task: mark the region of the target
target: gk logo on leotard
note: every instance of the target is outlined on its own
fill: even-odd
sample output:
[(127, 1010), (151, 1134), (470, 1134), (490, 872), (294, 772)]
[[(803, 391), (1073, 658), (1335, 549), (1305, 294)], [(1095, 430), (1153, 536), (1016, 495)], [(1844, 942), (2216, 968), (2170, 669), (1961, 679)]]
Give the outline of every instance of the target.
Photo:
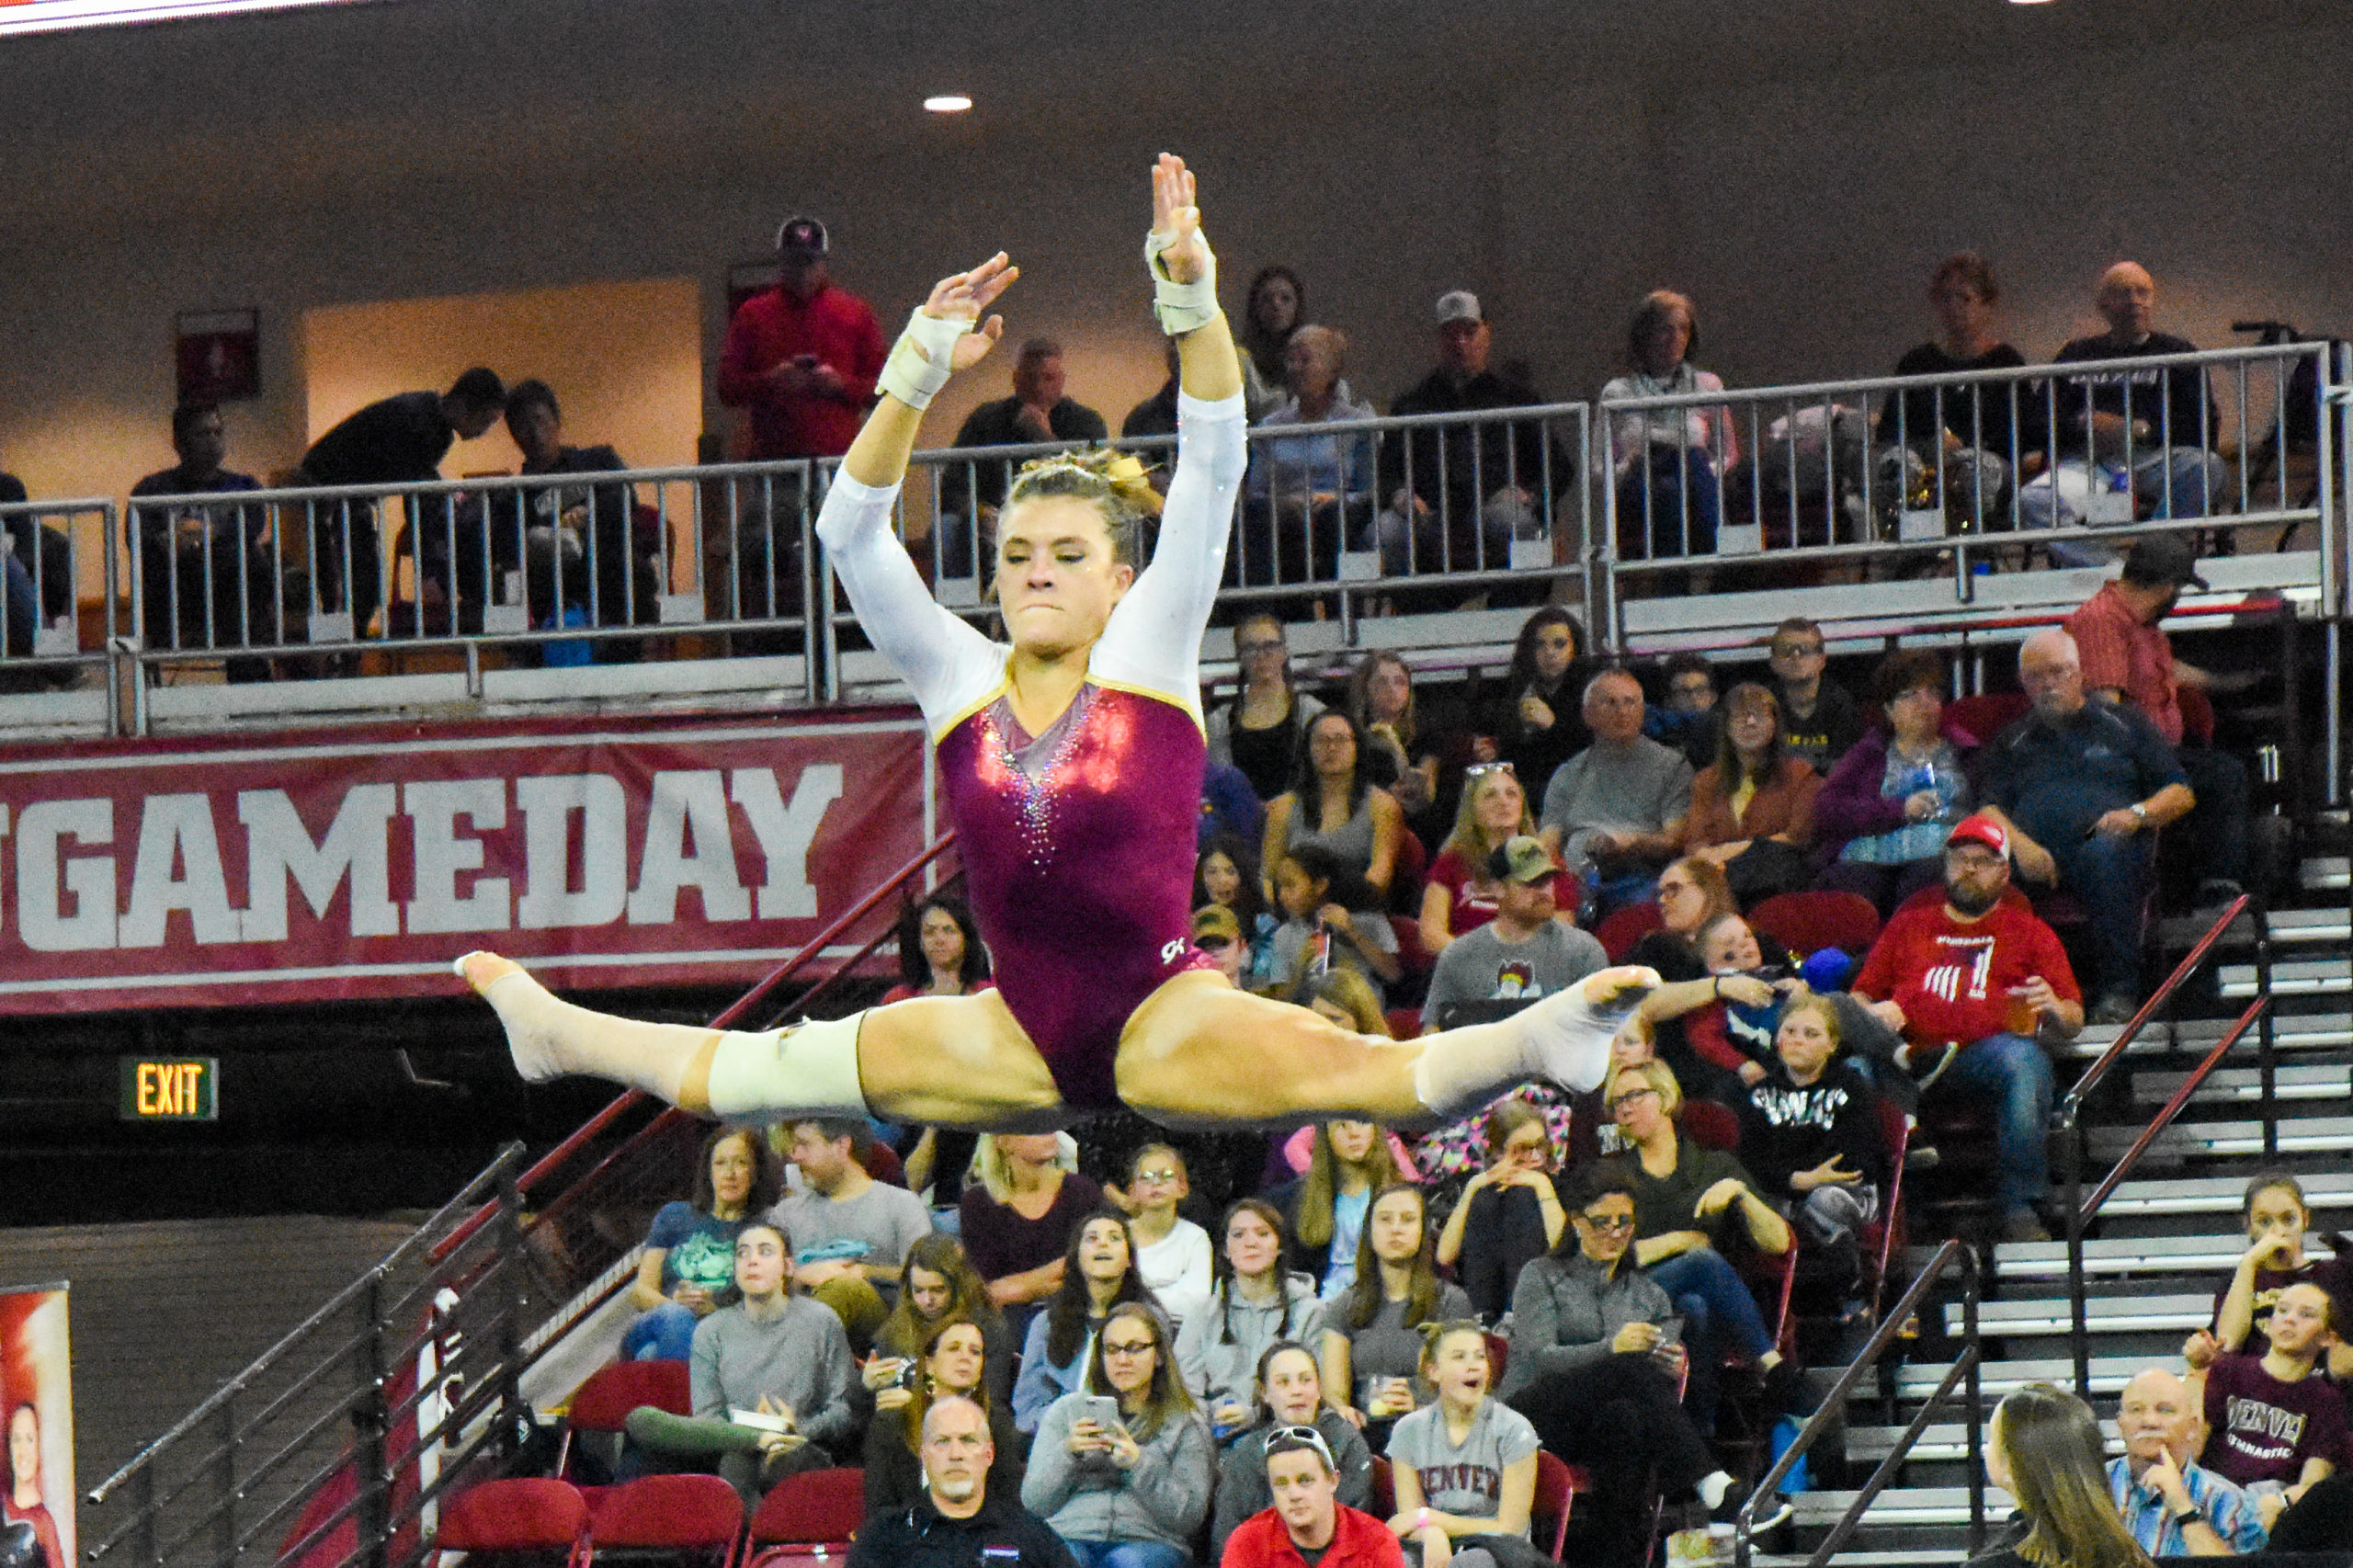
[(1165, 945), (1161, 950), (1161, 959), (1164, 964), (1176, 962), (1184, 953), (1188, 944), (1184, 938), (1173, 939)]

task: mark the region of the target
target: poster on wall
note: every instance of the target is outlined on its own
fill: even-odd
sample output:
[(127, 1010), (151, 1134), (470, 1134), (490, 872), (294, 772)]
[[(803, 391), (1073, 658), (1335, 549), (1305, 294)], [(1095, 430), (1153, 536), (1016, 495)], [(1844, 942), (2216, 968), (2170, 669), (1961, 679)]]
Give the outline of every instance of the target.
[(7, 1487), (0, 1493), (0, 1560), (26, 1567), (71, 1568), (75, 1559), (74, 1435), (66, 1283), (0, 1290), (0, 1410), (6, 1414)]
[(175, 354), (178, 402), (229, 402), (255, 398), (260, 391), (258, 309), (182, 313), (176, 318)]
[(352, 4), (356, 0), (0, 0), (0, 33), (34, 32), (243, 12), (285, 9), (325, 4)]

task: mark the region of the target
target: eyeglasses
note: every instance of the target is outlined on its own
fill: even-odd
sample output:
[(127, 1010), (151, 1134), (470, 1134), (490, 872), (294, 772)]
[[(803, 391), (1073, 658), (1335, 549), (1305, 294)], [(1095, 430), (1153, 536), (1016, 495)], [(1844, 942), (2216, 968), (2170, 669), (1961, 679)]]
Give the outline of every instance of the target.
[(1660, 1093), (1656, 1088), (1647, 1086), (1629, 1091), (1606, 1100), (1606, 1108), (1614, 1113), (1620, 1108), (1645, 1096), (1655, 1096)]
[(2004, 858), (1991, 854), (1948, 849), (1946, 857), (1949, 865), (1958, 869), (1972, 871), (1990, 871), (2007, 864)]
[(1168, 1183), (1179, 1179), (1179, 1173), (1174, 1169), (1163, 1168), (1136, 1172), (1133, 1177), (1134, 1183)]
[(1581, 1212), (1578, 1216), (1579, 1221), (1589, 1228), (1597, 1231), (1611, 1233), (1631, 1231), (1634, 1227), (1635, 1220), (1631, 1214), (1619, 1215), (1598, 1215)]
[(1805, 644), (1785, 643), (1774, 643), (1769, 650), (1770, 657), (1795, 658), (1824, 654), (1826, 645), (1819, 643)]
[(1287, 648), (1284, 642), (1277, 640), (1263, 640), (1245, 642), (1237, 642), (1234, 646), (1237, 656), (1249, 657), (1263, 653), (1283, 652)]
[(1105, 1340), (1102, 1345), (1103, 1355), (1108, 1358), (1113, 1357), (1137, 1357), (1156, 1351), (1157, 1346), (1154, 1340), (1148, 1340), (1115, 1343)]

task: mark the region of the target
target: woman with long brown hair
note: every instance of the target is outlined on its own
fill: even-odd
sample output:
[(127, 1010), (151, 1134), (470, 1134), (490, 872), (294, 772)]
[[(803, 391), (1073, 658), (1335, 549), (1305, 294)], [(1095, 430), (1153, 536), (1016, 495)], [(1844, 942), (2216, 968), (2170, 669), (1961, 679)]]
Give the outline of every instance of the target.
[(1439, 1278), (1436, 1269), (1424, 1194), (1418, 1187), (1396, 1183), (1375, 1194), (1358, 1246), (1356, 1279), (1347, 1293), (1328, 1308), (1320, 1352), (1326, 1394), (1348, 1419), (1364, 1426), (1376, 1451), (1394, 1420), (1428, 1402), (1432, 1389), (1420, 1376), (1422, 1325), (1438, 1320), (1469, 1318), (1472, 1308), (1461, 1288)]
[(2115, 1503), (2106, 1470), (2105, 1444), (2097, 1417), (2080, 1399), (2049, 1383), (2032, 1383), (2015, 1391), (1997, 1405), (1985, 1436), (1984, 1464), (1987, 1481), (2012, 1494), (2029, 1527), (2022, 1540), (1972, 1560), (1971, 1568), (2152, 1568), (2153, 1561), (2130, 1533)]
[(987, 1485), (1004, 1495), (1018, 1486), (1023, 1473), (1022, 1441), (1006, 1405), (986, 1387), (986, 1347), (982, 1326), (960, 1315), (940, 1321), (926, 1335), (917, 1357), (875, 1392), (875, 1415), (868, 1427), (864, 1443), (865, 1506), (869, 1518), (913, 1507), (926, 1490), (920, 1454), (924, 1416), (935, 1401), (950, 1395), (970, 1398), (987, 1415), (995, 1455), (987, 1472)]
[(1189, 1560), (1190, 1540), (1208, 1513), (1216, 1466), (1208, 1428), (1176, 1369), (1167, 1320), (1150, 1301), (1129, 1301), (1112, 1308), (1091, 1348), (1083, 1386), (1053, 1403), (1040, 1420), (1021, 1495), (1023, 1506), (1047, 1521), (1086, 1568), (1179, 1568)]
[(1822, 784), (1810, 763), (1783, 750), (1779, 703), (1768, 687), (1743, 682), (1724, 698), (1715, 761), (1694, 778), (1684, 837), (1685, 852), (1722, 866), (1731, 892), (1744, 903), (1805, 886), (1810, 875), (1813, 800)]
[(879, 1392), (924, 1355), (926, 1344), (942, 1323), (966, 1319), (981, 1326), (986, 1343), (985, 1385), (999, 1403), (1009, 1403), (1016, 1347), (1004, 1319), (991, 1300), (988, 1285), (973, 1267), (957, 1237), (936, 1231), (914, 1242), (906, 1255), (899, 1300), (873, 1335), (874, 1355), (865, 1366), (865, 1385)]
[(620, 1351), (622, 1359), (688, 1359), (694, 1326), (718, 1306), (718, 1298), (733, 1281), (735, 1242), (745, 1225), (765, 1214), (781, 1194), (776, 1164), (755, 1129), (722, 1127), (706, 1135), (700, 1149), (692, 1199), (669, 1202), (657, 1211), (640, 1254), (638, 1272), (629, 1290), (630, 1300), (642, 1313), (625, 1333)]
[(1290, 1264), (1316, 1280), (1319, 1297), (1330, 1301), (1354, 1280), (1358, 1238), (1374, 1193), (1403, 1179), (1384, 1130), (1373, 1122), (1342, 1119), (1319, 1123), (1313, 1131), (1306, 1171), (1268, 1196), (1285, 1213), (1290, 1242)]

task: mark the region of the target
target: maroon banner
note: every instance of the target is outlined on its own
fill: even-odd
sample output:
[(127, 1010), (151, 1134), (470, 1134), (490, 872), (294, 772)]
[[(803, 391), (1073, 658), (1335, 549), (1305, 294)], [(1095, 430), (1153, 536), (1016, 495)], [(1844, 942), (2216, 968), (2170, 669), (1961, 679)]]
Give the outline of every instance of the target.
[(922, 850), (930, 823), (926, 747), (918, 718), (870, 710), (790, 719), (528, 722), (302, 733), (252, 741), (12, 748), (0, 755), (0, 1015), (454, 994), (453, 957), (478, 946), (511, 954), (565, 988), (742, 982), (756, 978)]

